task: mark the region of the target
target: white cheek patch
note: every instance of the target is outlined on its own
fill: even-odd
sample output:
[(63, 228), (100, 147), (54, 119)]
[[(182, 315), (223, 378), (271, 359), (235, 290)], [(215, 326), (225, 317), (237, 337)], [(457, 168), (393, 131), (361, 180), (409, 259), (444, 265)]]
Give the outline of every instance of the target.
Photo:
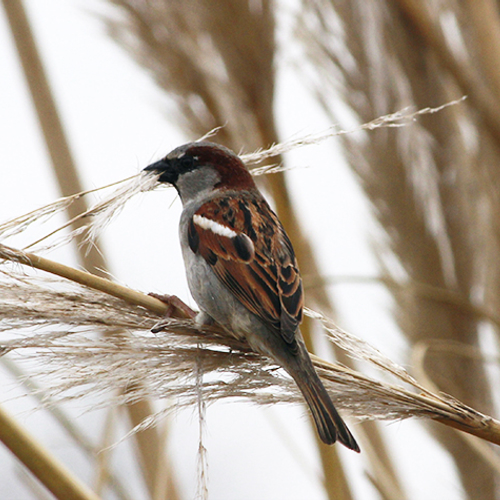
[(234, 238), (238, 235), (236, 232), (229, 228), (212, 220), (197, 214), (193, 215), (193, 222), (201, 228), (207, 230), (211, 231), (215, 234), (225, 237), (230, 238)]

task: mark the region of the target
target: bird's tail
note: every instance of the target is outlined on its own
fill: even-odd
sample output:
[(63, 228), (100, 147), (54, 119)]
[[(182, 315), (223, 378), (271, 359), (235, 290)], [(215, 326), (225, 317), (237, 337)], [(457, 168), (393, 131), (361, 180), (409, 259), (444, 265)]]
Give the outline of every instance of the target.
[(287, 370), (296, 382), (306, 401), (310, 409), (319, 435), (322, 441), (327, 444), (334, 444), (337, 440), (342, 444), (353, 451), (360, 452), (358, 444), (345, 423), (337, 411), (327, 391), (316, 372), (307, 353), (305, 358), (299, 355), (300, 360), (299, 364), (301, 368), (294, 370)]

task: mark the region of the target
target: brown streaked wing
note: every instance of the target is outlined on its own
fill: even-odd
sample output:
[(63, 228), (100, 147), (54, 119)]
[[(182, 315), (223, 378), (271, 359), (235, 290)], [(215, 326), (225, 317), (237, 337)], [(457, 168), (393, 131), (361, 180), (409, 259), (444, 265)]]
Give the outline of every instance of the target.
[(190, 221), (190, 240), (197, 242), (196, 249), (212, 268), (219, 278), (245, 307), (264, 321), (290, 345), (295, 345), (295, 333), (302, 319), (303, 299), (302, 283), (294, 253), (290, 241), (276, 216), (263, 198), (249, 194), (245, 197), (223, 196), (204, 204), (196, 213), (240, 233), (247, 235), (254, 244), (254, 252), (250, 260), (243, 259), (234, 243), (233, 239), (219, 235), (208, 229), (204, 229)]

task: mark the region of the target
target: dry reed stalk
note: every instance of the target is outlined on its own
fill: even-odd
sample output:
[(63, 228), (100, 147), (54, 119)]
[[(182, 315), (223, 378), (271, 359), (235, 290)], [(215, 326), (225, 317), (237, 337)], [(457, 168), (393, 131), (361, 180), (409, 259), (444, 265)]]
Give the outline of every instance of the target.
[[(50, 87), (26, 13), (21, 0), (4, 0), (4, 6), (22, 65), (39, 122), (62, 196), (68, 196), (83, 191), (82, 185), (79, 179), (77, 169), (59, 114), (52, 91)], [(85, 251), (77, 250), (78, 257), (82, 265), (93, 273), (100, 274), (106, 266), (103, 256), (97, 249), (98, 241)], [(70, 220), (86, 209), (86, 204), (83, 198), (78, 198), (66, 206)], [(84, 234), (77, 234), (75, 239), (76, 249), (80, 248), (84, 242)], [(72, 227), (75, 231), (79, 225), (77, 221)]]
[[(455, 55), (437, 21), (438, 17), (435, 12), (431, 13), (427, 3), (414, 0), (396, 0), (396, 4), (410, 23), (411, 29), (421, 36), (427, 47), (438, 57), (442, 67), (449, 71), (464, 94), (468, 95), (473, 102), (481, 120), (483, 120), (486, 126), (495, 137), (497, 143), (500, 139), (500, 121), (499, 117), (500, 107), (494, 94), (485, 81), (470, 67), (464, 64), (462, 60)], [(451, 2), (445, 2), (441, 10), (450, 12), (459, 17), (464, 14), (462, 8), (457, 8), (457, 4), (451, 5)], [(470, 17), (466, 15), (462, 20), (470, 23)]]
[[(71, 151), (48, 80), (24, 7), (20, 0), (5, 0), (3, 3), (24, 71), (39, 123), (45, 140), (59, 188), (62, 195), (68, 197), (83, 190)], [(83, 267), (96, 274), (105, 275), (106, 263), (103, 253), (100, 249), (98, 239), (94, 237), (89, 247), (88, 237), (78, 215), (87, 211), (85, 199), (81, 197), (73, 197), (65, 207), (72, 227), (77, 256)], [(136, 438), (138, 442), (142, 463), (147, 465), (142, 468), (147, 477), (146, 481), (152, 493), (154, 489), (154, 480), (150, 472), (157, 469), (157, 458), (161, 452), (158, 436), (151, 435), (152, 431), (145, 435), (137, 434)], [(142, 415), (152, 410), (149, 402), (143, 401), (129, 408), (130, 416), (133, 421), (137, 419), (136, 412)]]
[(489, 310), (484, 307), (473, 303), (461, 294), (452, 290), (414, 281), (405, 283), (403, 282), (397, 282), (389, 276), (375, 277), (343, 276), (338, 276), (334, 278), (326, 277), (319, 278), (310, 276), (305, 276), (304, 283), (306, 289), (315, 287), (320, 280), (322, 284), (327, 283), (336, 284), (344, 282), (362, 284), (379, 283), (391, 289), (393, 294), (399, 294), (410, 293), (418, 296), (424, 300), (441, 303), (454, 308), (462, 309), (468, 314), (475, 316), (477, 321), (484, 321), (490, 323), (495, 329), (500, 328), (500, 316), (493, 311)]
[[(384, 248), (397, 258), (400, 267), (396, 269), (381, 257), (383, 265), (392, 281), (410, 280), (428, 287), (448, 290), (470, 305), (465, 308), (425, 299), (413, 287), (393, 294), (398, 306), (397, 317), (403, 331), (414, 342), (437, 338), (456, 340), (472, 346), (478, 346), (478, 319), (470, 302), (474, 288), (482, 285), (481, 271), (485, 258), (498, 243), (482, 235), (484, 224), (497, 205), (498, 193), (490, 197), (491, 187), (480, 181), (487, 177), (487, 165), (477, 177), (469, 171), (475, 156), (475, 144), (471, 146), (463, 132), (464, 124), (479, 137), (490, 135), (482, 126), (487, 123), (493, 136), (497, 133), (490, 120), (477, 120), (469, 108), (462, 107), (422, 121), (415, 129), (381, 130), (361, 139), (346, 137), (344, 141), (352, 167), (358, 175), (362, 185), (387, 236)], [(412, 26), (394, 5), (371, 2), (315, 2), (302, 33), (320, 72), (319, 96), (329, 113), (334, 114), (329, 94), (337, 89), (361, 122), (412, 102), (417, 106), (432, 105), (448, 99), (471, 73), (472, 68), (465, 66), (452, 53), (437, 22), (439, 13), (452, 12), (452, 5), (435, 6), (432, 15), (428, 3), (400, 0), (398, 4), (412, 12), (417, 31), (411, 31)], [(481, 361), (471, 359), (460, 360), (434, 353), (427, 358), (427, 371), (440, 388), (479, 408), (492, 411), (488, 381)], [(465, 489), (471, 498), (495, 498), (494, 473), (485, 461), (470, 461), (470, 446), (452, 434), (440, 432), (440, 439), (454, 457)], [(470, 105), (485, 116), (483, 86), (470, 89), (475, 96)], [(444, 65), (457, 80), (452, 80), (440, 64), (444, 62), (443, 55), (453, 60), (453, 65)], [(480, 206), (487, 205), (486, 217), (481, 213)], [(484, 247), (478, 247), (477, 240), (486, 241)], [(473, 72), (474, 81), (480, 81), (480, 75)], [(485, 303), (484, 310), (496, 310)], [(439, 45), (439, 58), (433, 57)]]
[[(168, 92), (174, 99), (176, 120), (191, 137), (198, 137), (214, 127), (221, 127), (216, 140), (237, 152), (243, 148), (253, 150), (266, 147), (278, 141), (273, 112), (274, 108), (275, 4), (270, 0), (254, 3), (243, 0), (228, 0), (208, 3), (199, 0), (187, 3), (180, 0), (168, 2), (156, 0), (145, 3), (132, 0), (110, 0), (127, 14), (126, 22), (108, 20), (109, 33), (144, 67), (149, 70), (159, 86)], [(277, 211), (293, 242), (298, 259), (304, 265), (309, 264), (314, 271), (318, 270), (308, 242), (299, 224), (286, 188), (284, 175), (272, 176), (268, 183)], [(351, 494), (335, 449), (324, 447), (316, 437), (323, 464), (326, 490), (329, 498), (352, 500)], [(306, 321), (301, 328), (308, 347), (312, 348), (310, 329)]]
[[(478, 142), (472, 164), (472, 175), (478, 176), (484, 199), (481, 206), (482, 212), (481, 230), (479, 234), (478, 244), (483, 248), (483, 259), (479, 264), (481, 277), (480, 281), (484, 287), (484, 292), (481, 305), (488, 311), (500, 311), (500, 249), (500, 221), (498, 217), (500, 210), (500, 170), (498, 166), (499, 159), (500, 139), (489, 126), (476, 131)], [(500, 16), (498, 3), (486, 0), (475, 2), (468, 1), (460, 5), (461, 9), (457, 9), (460, 25), (464, 27), (464, 35), (470, 55), (469, 61), (481, 80), (498, 100), (500, 85), (498, 77), (498, 68), (500, 64), (500, 54), (495, 42), (500, 36)], [(498, 377), (492, 385), (499, 384)], [(494, 329), (498, 337), (499, 328)]]
[[(72, 438), (91, 460), (95, 459), (98, 452), (105, 447), (98, 444), (93, 444), (93, 439), (89, 436), (81, 431), (61, 407), (55, 406), (50, 409), (51, 417), (54, 417), (59, 424)], [(37, 399), (39, 404), (41, 404), (43, 389), (34, 381), (33, 377), (29, 377), (25, 371), (21, 370), (17, 364), (7, 357), (2, 357), (2, 366), (26, 387), (27, 391)], [(115, 474), (112, 470), (106, 470), (106, 476), (113, 485), (114, 494), (121, 500), (131, 500), (128, 493), (128, 489), (123, 483), (120, 477)], [(38, 484), (27, 474), (28, 480), (32, 480), (34, 484)], [(97, 473), (101, 473), (100, 466)], [(38, 495), (42, 498), (42, 492)]]
[(493, 0), (467, 0), (462, 7), (465, 15), (470, 16), (471, 26), (471, 38), (475, 38), (475, 51), (480, 59), (479, 62), (484, 78), (493, 94), (495, 95), (497, 102), (500, 98), (500, 68), (497, 63), (500, 59), (500, 18), (498, 6)]
[(67, 470), (65, 466), (49, 453), (9, 415), (0, 407), (0, 437), (2, 441), (11, 451), (58, 500), (100, 500), (97, 496)]
[(476, 130), (472, 127), (467, 129), (467, 139), (469, 143), (469, 185), (468, 195), (480, 193), (487, 199), (484, 203), (480, 200), (483, 219), (479, 227), (478, 246), (483, 248), (484, 256), (482, 260), (482, 281), (485, 287), (484, 300), (486, 307), (490, 310), (497, 310), (500, 306), (500, 262), (497, 256), (500, 251), (500, 232), (497, 215), (500, 211), (500, 179), (498, 167), (498, 150), (500, 146), (499, 121), (498, 88), (495, 72), (499, 65), (498, 50), (493, 41), (499, 37), (498, 7), (494, 2), (483, 0), (460, 3), (445, 3), (439, 8), (449, 17), (450, 12), (459, 27), (459, 37), (458, 42), (462, 49), (457, 51), (452, 42), (457, 42), (456, 33), (446, 37), (444, 27), (438, 23), (439, 15), (435, 12), (433, 16), (422, 2), (411, 0), (398, 0), (398, 5), (407, 17), (410, 24), (422, 37), (444, 68), (448, 70), (456, 83), (473, 101), (472, 113), (477, 121)]

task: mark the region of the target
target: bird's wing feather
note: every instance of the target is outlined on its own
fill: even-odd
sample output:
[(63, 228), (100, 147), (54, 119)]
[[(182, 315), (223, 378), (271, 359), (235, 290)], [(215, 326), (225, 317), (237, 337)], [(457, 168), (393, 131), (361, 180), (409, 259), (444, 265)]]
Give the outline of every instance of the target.
[(287, 235), (277, 217), (263, 198), (250, 195), (246, 198), (225, 196), (207, 202), (198, 209), (191, 220), (188, 229), (188, 238), (191, 249), (202, 256), (218, 277), (244, 306), (270, 326), (272, 331), (279, 333), (288, 344), (295, 345), (295, 333), (302, 318), (303, 300), (302, 283), (293, 249)]

